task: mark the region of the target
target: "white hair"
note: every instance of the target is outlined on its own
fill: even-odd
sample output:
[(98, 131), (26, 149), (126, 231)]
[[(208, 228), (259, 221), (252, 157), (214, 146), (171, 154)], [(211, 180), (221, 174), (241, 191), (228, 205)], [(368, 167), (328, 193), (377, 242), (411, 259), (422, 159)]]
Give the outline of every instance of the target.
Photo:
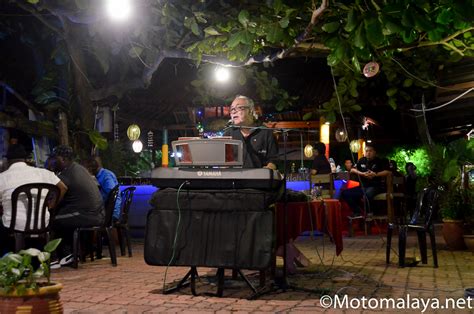
[(258, 120), (258, 115), (255, 110), (255, 106), (254, 101), (250, 98), (246, 96), (241, 95), (237, 95), (234, 100), (237, 99), (243, 99), (246, 101), (246, 105), (249, 106), (250, 112), (252, 116), (253, 116), (255, 120)]

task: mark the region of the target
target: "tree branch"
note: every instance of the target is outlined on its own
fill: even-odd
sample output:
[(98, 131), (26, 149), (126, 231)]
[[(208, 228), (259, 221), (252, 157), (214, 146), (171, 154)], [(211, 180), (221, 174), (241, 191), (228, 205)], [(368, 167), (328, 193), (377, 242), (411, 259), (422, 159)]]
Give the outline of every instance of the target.
[[(474, 26), (469, 28), (465, 29), (454, 33), (445, 38), (435, 42), (431, 41), (420, 42), (416, 45), (402, 48), (400, 48), (400, 51), (407, 51), (412, 49), (431, 46), (440, 45), (444, 45), (451, 40), (462, 34), (472, 30), (474, 30)], [(454, 49), (452, 50), (456, 51), (462, 55), (464, 54), (457, 49), (448, 44), (449, 48)]]
[(39, 110), (31, 103), (21, 95), (17, 92), (9, 85), (6, 83), (2, 81), (0, 81), (0, 86), (7, 90), (9, 92), (13, 95), (24, 104), (28, 107), (27, 108), (31, 110), (35, 113), (39, 113)]

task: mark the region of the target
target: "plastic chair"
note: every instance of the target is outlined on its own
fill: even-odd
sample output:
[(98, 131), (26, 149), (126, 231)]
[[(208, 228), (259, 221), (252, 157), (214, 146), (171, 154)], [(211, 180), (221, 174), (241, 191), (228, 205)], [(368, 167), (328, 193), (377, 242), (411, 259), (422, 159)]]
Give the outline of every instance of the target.
[(114, 223), (114, 227), (116, 228), (118, 236), (120, 247), (121, 252), (121, 256), (125, 256), (125, 241), (128, 248), (128, 256), (132, 258), (132, 252), (130, 234), (128, 222), (128, 218), (129, 214), (130, 206), (132, 202), (134, 192), (136, 189), (136, 187), (128, 187), (121, 192), (122, 200), (122, 204), (121, 208), (120, 219)]
[[(8, 229), (14, 235), (15, 241), (15, 251), (19, 251), (25, 247), (25, 236), (33, 237), (32, 236), (44, 237), (47, 243), (49, 239), (49, 223), (53, 218), (51, 212), (49, 221), (46, 220), (46, 212), (51, 210), (49, 209), (55, 206), (59, 198), (60, 192), (59, 188), (55, 185), (46, 183), (30, 183), (17, 187), (13, 192), (11, 198), (12, 205), (11, 222)], [(25, 202), (26, 212), (26, 221), (24, 230), (15, 230), (17, 216), (18, 202)]]
[[(430, 237), (434, 266), (436, 268), (438, 267), (438, 263), (434, 229), (432, 221), (433, 212), (437, 209), (439, 195), (439, 191), (433, 187), (423, 189), (418, 195), (417, 206), (413, 215), (408, 224), (399, 224), (399, 266), (404, 268), (405, 264), (406, 238), (408, 230), (415, 230), (417, 233), (420, 252), (423, 264), (427, 264), (427, 254), (426, 233), (428, 233)], [(388, 225), (387, 236), (386, 263), (388, 264), (390, 261), (391, 243), (392, 235), (395, 224), (391, 223)]]
[(114, 242), (113, 237), (111, 232), (113, 227), (113, 223), (112, 218), (116, 200), (119, 192), (119, 185), (116, 185), (111, 191), (108, 196), (105, 206), (105, 217), (104, 222), (101, 226), (85, 227), (79, 227), (74, 230), (73, 241), (73, 267), (78, 269), (78, 263), (80, 244), (80, 236), (81, 232), (86, 231), (98, 231), (97, 243), (98, 243), (97, 249), (98, 255), (101, 255), (102, 249), (102, 239), (101, 235), (105, 235), (108, 242), (109, 252), (111, 260), (113, 266), (117, 266), (117, 261)]

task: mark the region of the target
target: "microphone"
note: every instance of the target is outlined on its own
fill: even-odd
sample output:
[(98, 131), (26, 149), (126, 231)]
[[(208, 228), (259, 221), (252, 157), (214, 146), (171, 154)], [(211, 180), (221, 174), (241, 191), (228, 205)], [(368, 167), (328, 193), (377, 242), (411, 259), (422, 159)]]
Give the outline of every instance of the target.
[(225, 126), (226, 127), (232, 126), (233, 124), (233, 119), (229, 119)]

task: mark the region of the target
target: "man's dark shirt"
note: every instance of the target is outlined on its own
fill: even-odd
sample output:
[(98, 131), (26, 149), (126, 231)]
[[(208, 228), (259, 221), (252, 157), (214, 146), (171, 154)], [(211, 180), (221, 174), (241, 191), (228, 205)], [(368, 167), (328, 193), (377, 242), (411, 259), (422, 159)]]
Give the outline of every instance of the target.
[[(357, 169), (361, 172), (366, 172), (370, 170), (377, 173), (389, 169), (388, 159), (383, 159), (376, 157), (370, 161), (365, 157), (361, 157), (363, 158), (359, 159), (356, 165)], [(382, 180), (382, 177), (375, 177), (372, 179), (368, 179), (361, 176), (361, 180), (364, 187), (384, 187)]]
[(57, 214), (62, 216), (68, 214), (87, 216), (96, 219), (98, 223), (102, 223), (104, 218), (104, 207), (102, 199), (97, 183), (85, 168), (74, 161), (70, 166), (62, 171), (59, 177), (66, 185), (68, 189), (62, 201), (59, 206)]
[(326, 157), (323, 155), (316, 155), (314, 159), (312, 165), (312, 169), (314, 169), (318, 172), (315, 174), (327, 174), (331, 173), (331, 169), (330, 164)]
[(233, 139), (242, 140), (243, 144), (243, 168), (261, 168), (265, 166), (270, 162), (276, 163), (278, 155), (278, 147), (272, 130), (264, 129), (255, 129), (246, 139), (242, 134), (240, 128), (233, 128), (225, 133), (227, 135), (231, 135)]

